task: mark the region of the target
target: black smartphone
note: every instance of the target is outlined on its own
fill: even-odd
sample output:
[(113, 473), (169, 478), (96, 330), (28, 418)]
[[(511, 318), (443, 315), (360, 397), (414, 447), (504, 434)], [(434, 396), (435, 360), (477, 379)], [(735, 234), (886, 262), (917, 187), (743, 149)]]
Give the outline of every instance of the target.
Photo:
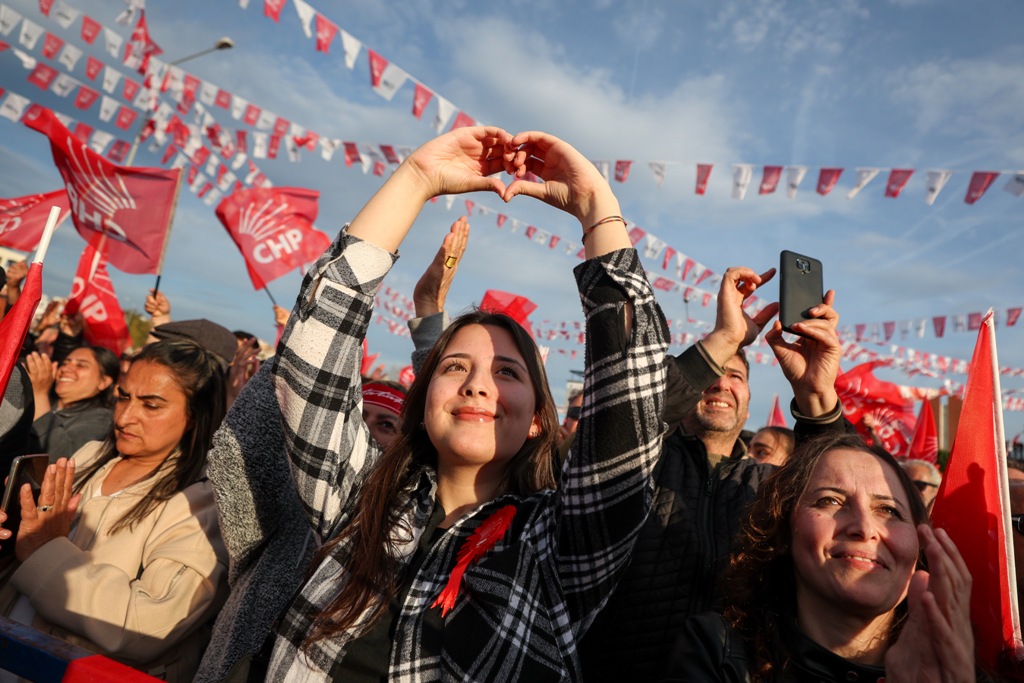
[(14, 542), (21, 519), (20, 491), (25, 482), (32, 486), (34, 496), (37, 500), (49, 461), (49, 454), (21, 455), (13, 460), (6, 482), (2, 499), (0, 506), (7, 515), (7, 519), (2, 526), (12, 532), (12, 538), (0, 545), (0, 556), (7, 555), (13, 552)]
[(821, 304), (824, 296), (822, 270), (822, 265), (819, 260), (784, 249), (780, 255), (780, 320), (785, 331), (793, 333), (792, 325), (812, 318), (808, 313), (809, 309)]

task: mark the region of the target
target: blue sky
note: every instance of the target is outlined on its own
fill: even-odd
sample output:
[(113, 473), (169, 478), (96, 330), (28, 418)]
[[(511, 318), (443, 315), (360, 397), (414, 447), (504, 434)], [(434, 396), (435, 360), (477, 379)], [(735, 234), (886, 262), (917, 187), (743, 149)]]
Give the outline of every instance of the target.
[[(1024, 171), (1024, 47), (1019, 38), (1024, 6), (1011, 0), (975, 3), (936, 0), (792, 2), (461, 2), (313, 3), (314, 7), (365, 44), (353, 70), (345, 67), (339, 40), (325, 56), (306, 38), (290, 0), (278, 25), (262, 15), (262, 0), (243, 11), (235, 1), (149, 0), (147, 13), (151, 34), (170, 60), (193, 53), (228, 34), (237, 48), (189, 61), (186, 70), (330, 139), (414, 147), (433, 136), (434, 102), (419, 121), (411, 115), (411, 80), (388, 103), (369, 88), (368, 46), (475, 119), (513, 131), (541, 129), (568, 140), (593, 160), (633, 160), (629, 181), (613, 184), (628, 219), (718, 273), (735, 264), (768, 269), (784, 248), (815, 256), (824, 263), (826, 287), (836, 288), (842, 325), (926, 318), (1024, 306), (1020, 264), (1022, 199), (1003, 191), (1004, 174), (973, 207), (963, 201), (972, 170)], [(183, 190), (160, 285), (173, 302), (175, 318), (205, 317), (273, 339), (273, 322), (267, 294), (251, 290), (241, 257), (208, 206)], [(495, 214), (471, 216), (470, 248), (449, 303), (455, 313), (473, 305), (489, 287), (524, 294), (539, 304), (532, 321), (576, 322), (582, 318), (570, 270), (577, 261), (560, 249), (549, 250), (496, 225)], [(321, 191), (319, 227), (332, 235), (378, 187), (382, 179), (345, 166), (340, 150), (330, 163), (310, 152), (291, 164), (285, 155), (257, 162), (275, 185), (306, 186)], [(60, 184), (45, 139), (24, 127), (0, 119), (0, 197), (53, 190)], [(426, 206), (387, 284), (407, 295), (463, 204), (459, 197), (449, 211), (444, 202)], [(480, 195), (474, 202), (577, 243), (580, 226), (550, 208), (521, 199), (503, 208), (499, 199)], [(66, 295), (83, 242), (68, 226), (59, 231), (47, 261), (45, 290)], [(75, 116), (72, 101), (38, 90), (10, 52), (0, 53), (0, 85)], [(895, 335), (892, 344), (968, 360), (976, 338), (971, 332), (934, 337), (930, 324), (924, 337)], [(764, 423), (774, 394), (789, 394), (778, 368), (754, 365), (750, 427)], [(808, 166), (797, 196), (756, 194), (763, 164)], [(369, 344), (388, 364), (405, 365), (410, 342), (373, 324)], [(548, 367), (556, 398), (561, 399), (570, 372), (583, 366), (560, 351), (583, 347), (552, 341)], [(66, 31), (41, 15), (36, 0), (2, 0), (15, 10), (82, 48), (77, 21)], [(1021, 324), (997, 331), (1001, 365), (1024, 368)], [(123, 306), (139, 308), (153, 279), (111, 272)], [(131, 29), (113, 23), (123, 5), (116, 1), (75, 0), (69, 4), (127, 36)], [(940, 168), (955, 171), (933, 206), (924, 203), (926, 170)], [(889, 167), (916, 169), (899, 199), (882, 196)], [(751, 186), (742, 202), (731, 197), (732, 165), (755, 164)], [(813, 191), (821, 166), (845, 168), (836, 189), (824, 198)], [(270, 283), (274, 298), (288, 307), (299, 285), (297, 274)], [(846, 199), (860, 166), (884, 169), (854, 200)], [(885, 370), (878, 375), (901, 383), (937, 387), (942, 380)], [(678, 291), (658, 295), (671, 320), (688, 314)], [(695, 164), (715, 164), (705, 197), (694, 194)], [(666, 181), (659, 188), (647, 167), (648, 161), (667, 161)], [(1024, 430), (1024, 413), (1006, 413), (1008, 436)], [(691, 302), (689, 315), (710, 323), (714, 310)], [(160, 157), (142, 149), (135, 164), (156, 166)], [(1003, 377), (1003, 389), (1024, 389), (1024, 378)], [(100, 127), (95, 107), (79, 120)], [(777, 297), (776, 282), (763, 290), (767, 301)], [(221, 126), (241, 126), (221, 111)], [(890, 344), (865, 347), (889, 355)], [(648, 265), (660, 273), (660, 258)]]

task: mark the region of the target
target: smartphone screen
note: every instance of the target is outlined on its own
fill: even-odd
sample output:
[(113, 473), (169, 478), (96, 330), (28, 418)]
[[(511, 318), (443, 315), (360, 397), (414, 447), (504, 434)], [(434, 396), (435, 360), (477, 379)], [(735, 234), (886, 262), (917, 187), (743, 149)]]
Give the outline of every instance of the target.
[(792, 325), (811, 318), (807, 310), (822, 303), (824, 294), (823, 289), (822, 264), (819, 260), (784, 249), (780, 255), (780, 320), (785, 331), (793, 332)]
[(21, 518), (20, 492), (21, 488), (26, 482), (32, 486), (34, 496), (38, 499), (39, 493), (49, 460), (49, 455), (44, 454), (17, 456), (12, 463), (10, 472), (7, 478), (1, 505), (8, 519), (3, 523), (3, 527), (13, 532), (14, 536), (0, 546), (0, 555), (6, 555), (13, 551), (14, 541)]

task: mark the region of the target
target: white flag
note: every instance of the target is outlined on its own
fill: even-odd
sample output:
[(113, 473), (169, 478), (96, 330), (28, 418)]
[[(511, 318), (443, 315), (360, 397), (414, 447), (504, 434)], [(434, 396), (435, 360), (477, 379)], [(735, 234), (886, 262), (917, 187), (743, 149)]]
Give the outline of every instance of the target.
[(102, 86), (104, 91), (112, 95), (121, 78), (121, 73), (109, 66), (105, 66), (103, 72), (103, 82)]
[(289, 161), (294, 163), (300, 161), (300, 155), (298, 145), (296, 144), (293, 136), (289, 135), (285, 137), (285, 144), (289, 160)]
[(217, 189), (212, 189), (204, 198), (204, 202), (207, 206), (211, 206), (217, 202), (222, 196), (221, 192)]
[(107, 122), (111, 121), (115, 113), (119, 110), (120, 104), (116, 99), (103, 95), (101, 101), (99, 112), (100, 121)]
[(0, 4), (0, 33), (6, 36), (10, 34), (14, 27), (22, 20), (23, 16), (9, 7), (5, 5)]
[(345, 64), (347, 68), (352, 69), (355, 63), (363, 43), (342, 29), (340, 31), (345, 60)]
[(7, 97), (0, 106), (0, 116), (15, 122), (19, 121), (25, 109), (31, 103), (28, 99), (22, 96), (12, 92), (8, 92)]
[(39, 25), (26, 18), (23, 22), (19, 40), (20, 44), (30, 50), (34, 49), (39, 38), (43, 32), (43, 28)]
[(90, 139), (89, 146), (98, 154), (102, 155), (114, 137), (113, 135), (101, 130), (95, 130), (92, 134)]
[(932, 205), (940, 192), (948, 181), (951, 175), (951, 171), (945, 170), (928, 170), (926, 177), (926, 204)]
[(656, 259), (658, 256), (667, 245), (666, 243), (648, 232), (643, 239), (645, 240), (644, 253), (645, 258)]
[(752, 175), (753, 164), (733, 164), (733, 186), (732, 195), (734, 199), (743, 200), (750, 182)]
[(248, 159), (248, 154), (239, 152), (241, 153), (236, 154), (232, 161), (231, 166), (232, 169), (237, 171), (245, 164)]
[(316, 12), (312, 6), (302, 0), (293, 0), (294, 5), (307, 38), (312, 39), (314, 35), (312, 25)]
[(232, 171), (226, 171), (218, 180), (216, 184), (217, 188), (226, 192), (231, 188), (237, 179), (237, 177)]
[(170, 168), (174, 169), (178, 169), (183, 168), (188, 164), (188, 160), (182, 153), (178, 153), (175, 157), (170, 166)]
[(71, 91), (76, 85), (81, 85), (76, 80), (66, 74), (59, 74), (53, 82), (50, 89), (54, 93), (60, 97), (67, 97)]
[(219, 87), (207, 81), (201, 81), (198, 98), (201, 103), (207, 106), (213, 107)]
[(318, 140), (321, 147), (321, 156), (326, 161), (330, 161), (337, 148), (342, 145), (342, 140), (338, 139), (333, 139), (322, 137)]
[(1013, 174), (1004, 186), (1004, 190), (1018, 197), (1024, 196), (1024, 171)]
[(849, 199), (853, 199), (879, 172), (879, 168), (857, 168), (857, 181), (854, 187), (848, 192), (847, 197)]
[(69, 116), (65, 114), (58, 112), (54, 112), (54, 114), (58, 119), (66, 128), (71, 129), (75, 125), (75, 121)]
[(251, 136), (253, 140), (253, 145), (252, 154), (253, 158), (260, 159), (266, 158), (268, 151), (268, 134), (264, 132), (252, 132)]
[(379, 85), (372, 89), (386, 100), (391, 101), (395, 94), (408, 79), (408, 74), (403, 70), (392, 63), (389, 63), (382, 72)]
[(114, 58), (120, 58), (121, 54), (121, 49), (123, 42), (123, 38), (109, 28), (104, 27), (103, 34), (104, 32), (105, 45), (107, 53)]
[(436, 97), (438, 108), (433, 124), (434, 129), (436, 133), (440, 134), (451, 117), (455, 110), (455, 106), (450, 102), (438, 94)]
[(602, 175), (605, 179), (605, 180), (610, 182), (610, 161), (592, 161)]
[(660, 188), (663, 184), (665, 179), (666, 165), (664, 162), (650, 162), (649, 166), (656, 183)]
[(68, 29), (73, 22), (80, 16), (80, 11), (68, 5), (61, 0), (53, 11), (51, 17), (64, 29)]
[(63, 48), (62, 52), (58, 58), (58, 62), (68, 71), (73, 71), (75, 66), (83, 53), (80, 49), (70, 43), (66, 43)]
[(127, 25), (133, 21), (137, 12), (145, 10), (145, 0), (124, 0), (127, 6), (125, 10), (116, 17), (115, 21), (120, 24)]
[(245, 99), (236, 95), (232, 95), (231, 113), (232, 119), (239, 120), (243, 116), (249, 102)]
[(256, 123), (256, 128), (262, 130), (272, 129), (277, 119), (277, 115), (267, 110), (261, 110), (261, 111)]
[(795, 198), (799, 186), (807, 172), (807, 166), (787, 166), (787, 196), (791, 199)]
[(249, 1), (250, 0), (239, 0), (239, 5), (241, 9), (248, 9)]

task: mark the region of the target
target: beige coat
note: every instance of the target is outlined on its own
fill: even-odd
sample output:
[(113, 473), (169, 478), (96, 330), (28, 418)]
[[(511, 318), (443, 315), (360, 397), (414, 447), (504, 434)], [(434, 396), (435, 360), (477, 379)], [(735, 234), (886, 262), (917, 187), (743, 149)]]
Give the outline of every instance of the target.
[[(212, 620), (226, 596), (227, 555), (220, 535), (212, 486), (207, 479), (190, 486), (153, 511), (132, 530), (109, 535), (109, 528), (152, 487), (152, 480), (135, 484), (109, 497), (101, 494), (102, 483), (116, 462), (114, 458), (95, 474), (85, 488), (72, 538), (51, 539), (16, 569), (0, 593), (0, 604), (8, 614), (18, 596), (15, 591), (28, 597), (35, 612), (33, 627), (169, 681), (189, 681), (193, 678), (207, 641)], [(98, 453), (99, 441), (85, 446), (73, 455), (80, 472)]]

